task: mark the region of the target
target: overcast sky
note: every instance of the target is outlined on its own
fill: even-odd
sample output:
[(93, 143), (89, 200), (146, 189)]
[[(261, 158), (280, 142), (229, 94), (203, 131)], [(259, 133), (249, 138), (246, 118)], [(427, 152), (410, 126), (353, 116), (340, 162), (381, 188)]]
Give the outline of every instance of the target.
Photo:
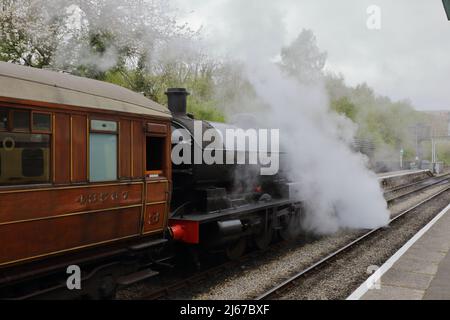
[[(354, 85), (366, 81), (377, 93), (388, 96), (395, 100), (410, 99), (417, 109), (432, 110), (450, 109), (450, 23), (446, 17), (441, 0), (342, 0), (338, 1), (328, 0), (258, 0), (261, 8), (238, 19), (247, 19), (251, 13), (253, 20), (264, 10), (274, 10), (269, 8), (275, 3), (282, 16), (283, 34), (272, 40), (278, 44), (280, 36), (286, 45), (304, 28), (312, 29), (317, 37), (319, 47), (328, 53), (327, 69), (344, 74), (347, 84)], [(204, 34), (224, 33), (227, 29), (230, 20), (224, 12), (228, 6), (237, 5), (235, 0), (174, 0), (177, 6), (182, 10), (185, 20), (195, 27), (202, 26)], [(381, 30), (369, 30), (366, 25), (369, 16), (366, 11), (370, 5), (378, 5), (381, 10)], [(234, 30), (230, 27), (229, 33), (237, 35), (240, 30)], [(247, 0), (242, 0), (243, 11)], [(228, 44), (221, 42), (225, 49)]]

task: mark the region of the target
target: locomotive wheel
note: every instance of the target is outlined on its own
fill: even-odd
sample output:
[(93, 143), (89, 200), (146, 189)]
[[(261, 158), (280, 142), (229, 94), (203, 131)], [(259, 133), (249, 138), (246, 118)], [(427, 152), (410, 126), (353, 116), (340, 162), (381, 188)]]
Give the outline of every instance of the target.
[(295, 214), (288, 216), (282, 225), (282, 229), (279, 230), (279, 235), (281, 239), (287, 241), (291, 241), (298, 237), (300, 235), (301, 231), (301, 224), (300, 215), (299, 213), (295, 213)]
[(110, 275), (103, 278), (99, 287), (99, 298), (103, 300), (110, 300), (114, 299), (116, 295), (117, 285), (115, 280), (112, 275)]
[(273, 230), (269, 224), (267, 230), (262, 229), (260, 233), (255, 235), (253, 239), (253, 240), (255, 244), (258, 249), (263, 250), (268, 248), (272, 240), (273, 236)]
[(246, 249), (247, 243), (246, 238), (241, 238), (231, 243), (225, 248), (225, 253), (228, 259), (232, 260), (236, 260), (241, 257), (244, 253)]

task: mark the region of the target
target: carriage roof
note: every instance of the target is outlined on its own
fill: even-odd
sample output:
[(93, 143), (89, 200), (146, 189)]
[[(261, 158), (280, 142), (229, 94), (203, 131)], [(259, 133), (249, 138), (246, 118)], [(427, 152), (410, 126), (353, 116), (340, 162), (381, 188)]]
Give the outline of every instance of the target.
[(76, 76), (65, 73), (39, 69), (12, 64), (13, 63), (0, 62), (0, 97), (11, 98), (21, 100), (26, 100), (97, 109), (130, 113), (148, 116), (156, 116), (166, 118), (171, 118), (170, 112), (166, 107), (155, 102), (138, 93), (114, 84)]

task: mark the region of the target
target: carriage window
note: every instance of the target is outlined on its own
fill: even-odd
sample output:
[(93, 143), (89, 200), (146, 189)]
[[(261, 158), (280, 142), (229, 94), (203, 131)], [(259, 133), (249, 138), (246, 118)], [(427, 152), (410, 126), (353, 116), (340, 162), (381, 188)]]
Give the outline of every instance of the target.
[(51, 118), (50, 114), (38, 113), (33, 113), (33, 130), (38, 131), (51, 131)]
[(2, 109), (0, 109), (0, 130), (6, 130), (8, 127), (8, 122), (9, 114), (8, 110)]
[(13, 185), (24, 184), (45, 183), (50, 181), (50, 135), (46, 134), (12, 133), (10, 132), (0, 132), (0, 156), (1, 160), (0, 167), (0, 185)]
[(92, 131), (111, 132), (116, 133), (117, 131), (117, 122), (112, 121), (92, 120), (91, 123), (91, 129)]
[(30, 127), (30, 111), (17, 110), (13, 110), (13, 129), (16, 130), (25, 131), (29, 131)]
[(163, 173), (164, 165), (165, 141), (165, 137), (155, 137), (147, 136), (146, 141), (146, 170), (148, 174), (159, 175)]
[(31, 149), (24, 149), (22, 152), (22, 173), (24, 177), (38, 177), (44, 175), (44, 153), (42, 149), (36, 148)]
[(90, 147), (90, 182), (100, 182), (117, 180), (117, 122), (107, 121), (91, 120)]

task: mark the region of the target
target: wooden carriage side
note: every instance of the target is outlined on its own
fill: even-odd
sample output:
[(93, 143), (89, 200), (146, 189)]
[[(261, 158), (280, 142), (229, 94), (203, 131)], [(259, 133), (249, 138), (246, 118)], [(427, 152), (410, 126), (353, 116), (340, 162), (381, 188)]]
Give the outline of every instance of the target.
[(170, 114), (166, 108), (155, 103), (138, 94), (117, 86), (63, 74), (0, 63), (0, 268), (59, 254), (74, 252), (106, 244), (137, 241), (150, 237), (161, 237), (167, 226), (168, 205), (171, 182), (170, 149)]

